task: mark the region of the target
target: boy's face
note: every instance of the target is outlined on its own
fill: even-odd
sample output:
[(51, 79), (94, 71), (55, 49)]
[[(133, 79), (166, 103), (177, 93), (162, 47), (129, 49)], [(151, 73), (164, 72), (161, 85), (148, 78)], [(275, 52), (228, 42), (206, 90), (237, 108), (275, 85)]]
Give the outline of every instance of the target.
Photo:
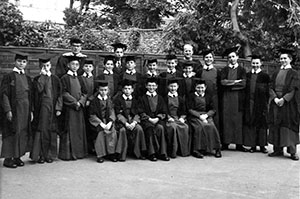
[(125, 85), (122, 90), (123, 92), (126, 96), (130, 96), (133, 92), (134, 90), (132, 85)]
[(103, 97), (107, 96), (108, 92), (109, 91), (108, 86), (99, 86), (98, 90), (101, 97)]
[(292, 61), (291, 57), (287, 54), (281, 54), (280, 57), (280, 62), (282, 66), (290, 65), (291, 61)]
[(68, 63), (68, 67), (72, 72), (76, 72), (79, 68), (80, 66), (79, 61), (75, 60), (72, 61)]
[(15, 62), (15, 66), (20, 70), (22, 70), (26, 68), (28, 61), (25, 59), (16, 59)]
[(41, 69), (43, 69), (47, 72), (50, 72), (51, 66), (51, 62), (49, 61), (50, 62), (42, 63), (40, 65)]
[(257, 70), (261, 67), (262, 64), (260, 59), (252, 59), (251, 64), (252, 68), (256, 71)]
[(112, 71), (114, 67), (114, 63), (113, 60), (108, 60), (105, 64), (104, 66), (106, 70), (111, 71)]
[(173, 60), (167, 60), (167, 67), (171, 70), (175, 68), (177, 64), (177, 60), (175, 59), (171, 59)]
[(115, 57), (120, 58), (122, 58), (124, 56), (124, 52), (123, 48), (117, 48), (115, 51)]
[(128, 61), (126, 64), (126, 68), (131, 71), (131, 70), (135, 69), (136, 65), (135, 61), (131, 60), (132, 61)]
[(148, 82), (146, 85), (146, 89), (151, 93), (155, 92), (158, 86), (155, 82)]
[(92, 73), (92, 72), (94, 68), (93, 64), (84, 64), (83, 68), (84, 72), (88, 73)]
[(191, 66), (186, 66), (185, 68), (184, 66), (183, 72), (186, 74), (191, 74), (189, 73), (193, 72), (193, 67)]
[(148, 69), (151, 73), (156, 72), (157, 68), (157, 63), (155, 62), (148, 64)]
[(73, 43), (71, 46), (71, 51), (75, 54), (77, 54), (81, 52), (82, 48), (82, 44), (80, 43)]
[(204, 60), (206, 65), (210, 65), (213, 64), (214, 58), (212, 54), (213, 53), (211, 53), (207, 54), (204, 58)]
[(206, 89), (206, 85), (204, 84), (197, 84), (195, 88), (196, 91), (199, 95), (203, 95), (204, 94)]
[(228, 56), (229, 63), (233, 65), (237, 63), (239, 57), (238, 56), (235, 52), (231, 52)]
[(170, 83), (168, 87), (170, 92), (173, 93), (177, 91), (179, 87), (178, 84), (179, 83), (171, 83), (171, 85)]
[(186, 45), (185, 44), (183, 53), (186, 58), (191, 58), (193, 54), (193, 47), (190, 45)]

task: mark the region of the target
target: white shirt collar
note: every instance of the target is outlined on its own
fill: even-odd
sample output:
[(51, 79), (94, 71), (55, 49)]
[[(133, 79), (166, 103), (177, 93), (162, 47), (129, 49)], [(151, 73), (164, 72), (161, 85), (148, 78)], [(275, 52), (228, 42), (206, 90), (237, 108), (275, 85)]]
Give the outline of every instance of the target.
[(183, 77), (186, 78), (190, 78), (196, 75), (196, 74), (197, 73), (193, 72), (189, 74), (183, 73)]
[(105, 69), (103, 72), (104, 74), (109, 75), (113, 75), (113, 71), (110, 71)]
[(88, 74), (85, 72), (84, 72), (82, 76), (85, 77), (89, 78), (94, 76), (93, 75), (92, 73)]
[(203, 95), (200, 95), (196, 92), (194, 92), (195, 95), (199, 97), (199, 96), (204, 97), (205, 96), (205, 92)]
[(136, 69), (132, 69), (131, 71), (127, 69), (126, 70), (125, 72), (130, 75), (134, 75), (136, 73)]
[(104, 101), (108, 99), (108, 96), (107, 95), (103, 97), (99, 94), (98, 94), (97, 98), (101, 100), (102, 101)]
[(252, 73), (256, 73), (257, 74), (262, 71), (261, 68), (257, 69), (256, 72), (253, 68), (251, 71)]
[[(48, 71), (46, 74), (46, 76), (50, 77), (52, 73), (50, 72), (52, 71)], [(40, 74), (41, 74), (41, 73), (40, 72)]]
[(132, 100), (133, 97), (131, 96), (133, 95), (127, 96), (124, 94), (122, 94), (123, 99), (125, 100), (129, 99), (127, 100)]
[(178, 97), (178, 92), (173, 93), (169, 92), (168, 91), (168, 96), (171, 97)]
[(16, 67), (14, 67), (13, 70), (13, 72), (17, 72), (19, 74), (25, 74), (25, 73), (24, 69), (21, 70)]
[(233, 69), (236, 69), (238, 67), (238, 63), (234, 64), (233, 66), (233, 64), (229, 64), (228, 66)]
[(157, 94), (157, 92), (155, 91), (152, 93), (151, 94), (148, 90), (146, 93), (147, 96), (153, 97), (151, 96), (155, 97)]
[(153, 76), (157, 76), (157, 72), (156, 71), (153, 73), (152, 73), (149, 71), (147, 71), (147, 74), (152, 77)]
[(210, 70), (214, 68), (212, 64), (210, 65), (204, 65), (203, 68), (205, 70)]
[(287, 65), (285, 66), (281, 66), (280, 70), (281, 69), (289, 69), (293, 67), (291, 65)]
[(77, 72), (74, 72), (70, 70), (68, 70), (67, 74), (71, 76), (77, 76)]
[(174, 67), (172, 70), (168, 68), (167, 69), (167, 73), (173, 74), (176, 73), (176, 69)]

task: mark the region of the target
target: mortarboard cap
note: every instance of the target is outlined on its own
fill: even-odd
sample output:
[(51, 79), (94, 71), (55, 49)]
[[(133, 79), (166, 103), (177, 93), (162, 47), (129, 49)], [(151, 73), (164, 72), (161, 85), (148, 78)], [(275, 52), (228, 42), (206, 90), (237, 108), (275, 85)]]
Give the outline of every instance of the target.
[(108, 86), (108, 82), (105, 80), (101, 80), (97, 79), (99, 80), (94, 80), (95, 86), (95, 88), (101, 87), (105, 87)]
[(125, 60), (127, 62), (131, 61), (135, 61), (135, 57), (133, 56), (127, 56)]
[(121, 83), (122, 87), (127, 86), (131, 86), (129, 85), (133, 86), (136, 82), (136, 81), (129, 79), (123, 79)]
[(179, 78), (171, 78), (167, 80), (167, 84), (170, 85), (168, 84), (178, 83), (179, 82)]
[(68, 56), (67, 58), (69, 63), (73, 61), (78, 61), (82, 58), (75, 56)]
[(263, 56), (256, 54), (251, 55), (247, 56), (252, 58), (250, 59), (260, 59), (261, 61), (262, 57)]
[(51, 55), (47, 53), (42, 53), (44, 54), (40, 54), (38, 57), (40, 63), (46, 63), (50, 61), (53, 56), (54, 55)]
[(278, 50), (280, 54), (288, 54), (292, 56), (293, 56), (295, 51), (292, 49), (285, 48), (281, 48)]
[(83, 43), (81, 39), (74, 37), (72, 38), (70, 38), (70, 44), (79, 43), (77, 44), (82, 44)]
[(121, 48), (125, 50), (127, 49), (127, 45), (126, 45), (122, 43), (118, 43), (120, 42), (116, 43), (115, 43), (110, 46), (114, 47), (114, 52), (117, 48)]
[(157, 64), (157, 59), (156, 58), (152, 58), (147, 60), (148, 64), (155, 63), (156, 62)]
[(203, 58), (204, 57), (209, 54), (212, 53), (213, 55), (213, 50), (211, 49), (205, 49), (207, 50), (203, 50), (201, 53), (202, 56), (203, 54)]
[(115, 61), (115, 57), (111, 55), (107, 55), (109, 56), (105, 56), (104, 59), (104, 64), (108, 63), (107, 62), (107, 61), (112, 60), (114, 62)]
[(173, 54), (169, 54), (167, 55), (166, 56), (166, 60), (170, 60), (177, 59), (177, 56)]
[(203, 79), (197, 78), (196, 77), (194, 82), (196, 83), (194, 83), (195, 85), (204, 84), (206, 85), (206, 81)]
[(158, 84), (158, 79), (154, 77), (150, 77), (152, 78), (147, 78), (146, 83), (154, 83)]
[(183, 63), (183, 68), (185, 68), (189, 66), (195, 67), (194, 66), (195, 63), (194, 62), (189, 60), (185, 60)]
[(94, 65), (94, 60), (90, 59), (85, 59), (84, 62), (84, 64), (90, 64)]
[(223, 56), (227, 56), (231, 53), (233, 52), (238, 53), (238, 52), (240, 48), (240, 46), (236, 46), (234, 47), (228, 48), (224, 51)]
[(28, 60), (28, 58), (29, 54), (24, 52), (14, 51), (12, 52), (15, 53), (15, 61), (17, 59)]

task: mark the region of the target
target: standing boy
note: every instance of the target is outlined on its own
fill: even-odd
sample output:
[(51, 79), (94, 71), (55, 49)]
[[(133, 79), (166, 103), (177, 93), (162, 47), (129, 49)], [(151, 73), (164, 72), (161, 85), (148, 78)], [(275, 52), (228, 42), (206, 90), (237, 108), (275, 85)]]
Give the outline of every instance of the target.
[(70, 56), (68, 66), (69, 70), (61, 79), (63, 90), (62, 94), (63, 98), (63, 128), (60, 138), (60, 142), (59, 153), (58, 157), (63, 160), (74, 160), (86, 157), (87, 153), (87, 145), (85, 123), (83, 108), (84, 108), (86, 101), (86, 90), (83, 85), (79, 81), (77, 72), (80, 66), (79, 58), (74, 56)]
[(122, 43), (115, 43), (111, 45), (114, 47), (114, 53), (115, 55), (114, 60), (115, 66), (113, 70), (118, 76), (122, 74), (125, 71), (126, 67), (126, 61), (124, 59), (124, 52), (126, 51), (127, 47), (128, 46)]
[(165, 137), (164, 122), (167, 113), (166, 106), (162, 97), (158, 95), (156, 91), (158, 87), (157, 78), (148, 78), (146, 82), (146, 86), (147, 92), (139, 100), (139, 111), (141, 119), (141, 124), (143, 128), (145, 134), (148, 153), (148, 158), (152, 161), (157, 161), (157, 158), (167, 161), (171, 160), (167, 155), (167, 146)]
[(24, 162), (20, 158), (28, 151), (28, 147), (30, 138), (31, 126), (31, 121), (33, 117), (31, 102), (32, 82), (29, 76), (25, 75), (25, 69), (27, 65), (28, 61), (28, 55), (24, 53), (17, 52), (15, 56), (15, 65), (12, 72), (4, 76), (2, 82), (0, 92), (1, 90), (1, 95), (2, 107), (6, 116), (4, 123), (4, 127), (2, 137), (2, 144), (1, 157), (5, 158), (3, 164), (3, 166), (10, 168), (16, 168), (19, 166), (24, 166)]
[(39, 65), (41, 70), (40, 75), (34, 78), (34, 120), (33, 124), (34, 138), (34, 143), (32, 151), (30, 155), (31, 159), (41, 164), (45, 162), (52, 163), (54, 158), (56, 158), (57, 154), (57, 138), (58, 128), (57, 117), (61, 115), (62, 107), (62, 88), (61, 83), (59, 78), (51, 73), (51, 64), (50, 59), (46, 55), (39, 58)]

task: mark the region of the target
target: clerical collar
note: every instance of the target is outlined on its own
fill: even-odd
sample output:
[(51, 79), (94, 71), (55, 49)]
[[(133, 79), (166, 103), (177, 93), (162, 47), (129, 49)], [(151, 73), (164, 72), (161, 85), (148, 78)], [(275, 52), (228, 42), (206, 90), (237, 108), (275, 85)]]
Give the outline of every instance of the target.
[(238, 67), (238, 63), (234, 64), (233, 66), (233, 64), (229, 64), (228, 66), (233, 69), (236, 69)]
[(186, 78), (190, 78), (196, 75), (196, 74), (197, 73), (193, 72), (188, 74), (184, 73), (183, 72), (183, 77)]
[(151, 77), (156, 77), (158, 75), (156, 71), (152, 73), (153, 72), (147, 71), (147, 75), (149, 75)]
[(68, 70), (67, 74), (71, 76), (77, 76), (77, 72), (74, 72), (70, 70)]
[(108, 75), (112, 75), (113, 73), (113, 71), (110, 71), (105, 69), (103, 72), (104, 74)]
[(151, 94), (148, 90), (146, 93), (147, 96), (154, 97), (157, 95), (157, 92), (155, 91), (152, 93)]
[(98, 99), (101, 99), (99, 100), (104, 101), (108, 99), (108, 96), (107, 95), (103, 97), (99, 94), (98, 93), (98, 97), (97, 95)]
[(168, 68), (167, 69), (167, 73), (172, 74), (176, 73), (176, 69), (174, 67), (172, 70)]
[(129, 70), (127, 68), (125, 72), (130, 75), (134, 75), (136, 73), (136, 69)]
[(81, 53), (78, 53), (76, 54), (72, 52), (69, 52), (65, 53), (62, 55), (67, 57), (70, 56), (74, 56), (84, 58), (82, 57), (86, 57), (88, 56)]
[(93, 75), (92, 73), (88, 74), (85, 72), (84, 72), (82, 76), (85, 77), (89, 78), (94, 76)]
[(210, 70), (214, 68), (212, 64), (210, 65), (204, 65), (203, 68), (205, 70)]
[(124, 94), (122, 94), (123, 99), (126, 100), (132, 100), (133, 97), (131, 96), (133, 95), (127, 96)]
[(173, 92), (175, 93), (168, 92), (168, 96), (171, 97), (178, 97), (178, 92)]
[(254, 75), (255, 72), (257, 74), (262, 71), (261, 68), (257, 69), (256, 72), (253, 68), (251, 71)]
[(289, 69), (293, 67), (291, 65), (287, 65), (285, 66), (281, 66), (280, 70), (281, 69)]
[(199, 96), (204, 97), (205, 93), (204, 93), (201, 95), (196, 92), (194, 94), (199, 97)]
[(19, 69), (16, 67), (14, 67), (13, 70), (13, 72), (15, 72), (19, 74), (25, 74), (25, 73), (24, 69)]

